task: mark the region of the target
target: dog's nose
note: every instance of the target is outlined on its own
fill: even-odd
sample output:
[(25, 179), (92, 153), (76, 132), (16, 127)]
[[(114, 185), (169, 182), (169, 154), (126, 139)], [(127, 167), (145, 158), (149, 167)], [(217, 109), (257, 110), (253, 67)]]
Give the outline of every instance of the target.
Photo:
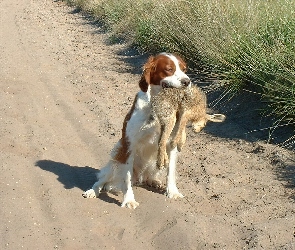
[(186, 87), (191, 83), (189, 82), (191, 82), (189, 78), (185, 78), (181, 79), (181, 84)]

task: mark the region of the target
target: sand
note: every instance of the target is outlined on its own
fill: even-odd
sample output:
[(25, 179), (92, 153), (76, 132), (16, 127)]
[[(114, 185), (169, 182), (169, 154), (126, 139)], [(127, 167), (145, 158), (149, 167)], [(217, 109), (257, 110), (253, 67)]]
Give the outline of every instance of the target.
[(0, 114), (1, 158), (0, 188), (1, 192), (0, 227), (1, 232), (0, 249), (200, 249), (295, 249), (294, 189), (295, 185), (294, 152), (275, 145), (268, 144), (254, 133), (245, 136), (249, 130), (247, 123), (251, 119), (249, 112), (242, 113), (235, 105), (221, 111), (227, 115), (227, 120), (222, 124), (210, 124), (196, 136), (189, 127), (187, 142), (179, 157), (178, 166), (178, 187), (185, 197), (177, 200), (167, 199), (162, 191), (141, 187), (134, 187), (135, 196), (140, 205), (135, 211), (120, 207), (123, 195), (102, 194), (98, 199), (84, 199), (81, 194), (95, 182), (95, 172), (108, 161), (110, 150), (120, 137), (122, 122), (131, 105), (137, 91), (142, 66), (148, 55), (141, 55), (125, 44), (112, 44), (108, 42), (108, 34), (93, 20), (59, 1), (17, 0), (2, 0), (0, 11), (0, 86), (1, 110)]

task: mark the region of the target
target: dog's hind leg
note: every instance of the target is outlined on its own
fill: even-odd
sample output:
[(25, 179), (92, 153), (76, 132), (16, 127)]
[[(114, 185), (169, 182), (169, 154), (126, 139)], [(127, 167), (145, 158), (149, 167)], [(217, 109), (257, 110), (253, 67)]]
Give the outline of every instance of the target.
[(81, 195), (85, 198), (94, 198), (98, 197), (102, 189), (104, 188), (105, 184), (109, 182), (112, 176), (113, 172), (113, 162), (110, 161), (105, 167), (101, 169), (99, 173), (97, 175), (98, 181), (94, 183), (94, 184), (91, 189), (87, 190)]

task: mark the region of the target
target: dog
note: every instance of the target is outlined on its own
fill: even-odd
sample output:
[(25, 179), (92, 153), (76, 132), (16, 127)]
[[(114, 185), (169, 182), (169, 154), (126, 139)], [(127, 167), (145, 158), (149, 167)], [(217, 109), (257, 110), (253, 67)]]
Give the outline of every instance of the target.
[[(178, 151), (180, 152), (186, 140), (186, 126), (188, 122), (192, 122), (192, 126), (195, 133), (200, 132), (205, 126), (208, 121), (217, 122), (223, 122), (226, 117), (222, 114), (213, 114), (211, 115), (207, 114), (207, 106), (206, 95), (195, 84), (190, 88), (165, 88), (158, 94), (152, 97), (151, 104), (152, 109), (151, 112), (151, 124), (160, 123), (161, 126), (161, 130), (159, 138), (159, 145), (157, 163), (157, 167), (160, 169), (168, 166), (169, 162), (169, 158), (166, 150), (169, 140), (171, 148), (177, 147)], [(174, 128), (174, 135), (171, 135)]]
[[(186, 73), (186, 64), (180, 56), (166, 53), (161, 53), (155, 56), (151, 56), (145, 64), (143, 72), (139, 82), (140, 90), (135, 97), (132, 107), (125, 117), (122, 128), (122, 136), (112, 150), (109, 162), (101, 169), (97, 175), (98, 181), (94, 183), (92, 188), (83, 193), (83, 197), (88, 198), (97, 198), (102, 190), (109, 191), (123, 191), (123, 201), (121, 206), (135, 209), (139, 204), (135, 199), (132, 187), (133, 183), (146, 183), (146, 184), (159, 187), (162, 183), (159, 177), (163, 174), (156, 166), (158, 147), (158, 143), (160, 132), (160, 125), (156, 123), (152, 125), (148, 124), (151, 112), (151, 98), (159, 93), (164, 88), (189, 88), (192, 82)], [(176, 165), (178, 152), (177, 147), (171, 148), (168, 147), (168, 153), (170, 157), (168, 169), (166, 189), (166, 194), (168, 198), (174, 198), (183, 197), (176, 185)]]

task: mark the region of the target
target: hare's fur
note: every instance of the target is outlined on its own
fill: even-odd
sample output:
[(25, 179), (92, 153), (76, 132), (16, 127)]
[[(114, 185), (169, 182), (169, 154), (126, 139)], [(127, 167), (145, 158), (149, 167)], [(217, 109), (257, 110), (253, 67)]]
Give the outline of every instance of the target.
[(158, 168), (166, 167), (169, 161), (166, 149), (168, 140), (173, 130), (175, 131), (175, 135), (171, 140), (170, 144), (171, 148), (177, 147), (180, 152), (186, 140), (186, 126), (188, 122), (192, 122), (192, 127), (195, 132), (199, 132), (206, 125), (207, 121), (220, 122), (224, 121), (225, 116), (221, 114), (216, 114), (210, 115), (206, 113), (207, 106), (205, 94), (196, 86), (192, 86), (185, 88), (168, 88), (164, 89), (152, 98), (152, 117), (161, 124), (161, 130), (159, 140), (159, 146), (157, 162)]

